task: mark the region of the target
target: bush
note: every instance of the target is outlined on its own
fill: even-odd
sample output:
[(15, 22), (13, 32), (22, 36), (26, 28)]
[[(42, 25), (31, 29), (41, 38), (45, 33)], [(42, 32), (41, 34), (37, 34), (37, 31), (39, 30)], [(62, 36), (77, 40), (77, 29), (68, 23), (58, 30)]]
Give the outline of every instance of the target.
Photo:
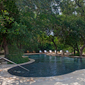
[(28, 62), (29, 60), (29, 58), (27, 57), (23, 58), (22, 55), (18, 54), (12, 55), (11, 53), (9, 56), (8, 54), (8, 59), (18, 64)]
[(24, 58), (22, 56), (24, 52), (23, 53), (23, 49), (19, 49), (16, 45), (9, 45), (9, 55), (7, 57), (8, 59), (18, 64), (28, 62), (29, 60), (29, 58), (28, 57)]

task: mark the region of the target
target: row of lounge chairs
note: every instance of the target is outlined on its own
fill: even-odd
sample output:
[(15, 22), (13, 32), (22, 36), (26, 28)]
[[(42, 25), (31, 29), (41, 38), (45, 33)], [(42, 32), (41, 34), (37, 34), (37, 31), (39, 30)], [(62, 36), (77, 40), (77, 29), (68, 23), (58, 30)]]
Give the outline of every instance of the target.
[[(52, 53), (52, 52), (56, 53), (56, 49), (55, 51), (49, 50), (50, 51), (45, 50), (43, 51), (39, 50), (39, 53), (43, 53), (41, 52), (48, 53), (46, 52)], [(63, 50), (60, 50), (60, 53), (63, 53)], [(66, 50), (66, 54), (67, 53), (70, 51)]]
[[(48, 51), (46, 50), (44, 50), (44, 53), (47, 53)], [(39, 49), (39, 53), (42, 53), (41, 49), (40, 51)], [(50, 54), (52, 51), (53, 50), (49, 50), (49, 51)], [(56, 53), (56, 50), (55, 51)]]

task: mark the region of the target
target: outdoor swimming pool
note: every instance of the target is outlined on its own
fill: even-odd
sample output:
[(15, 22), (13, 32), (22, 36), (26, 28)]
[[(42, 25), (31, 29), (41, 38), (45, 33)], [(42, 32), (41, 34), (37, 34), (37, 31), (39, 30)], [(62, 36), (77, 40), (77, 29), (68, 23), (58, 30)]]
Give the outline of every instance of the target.
[(22, 65), (26, 68), (29, 69), (29, 72), (28, 72), (25, 70), (17, 66), (8, 70), (9, 73), (13, 75), (25, 77), (48, 77), (60, 75), (66, 74), (72, 72), (76, 70), (83, 69), (85, 68), (85, 58), (79, 59), (81, 58), (74, 58), (64, 57), (52, 56), (48, 56), (44, 54), (39, 54), (35, 55), (29, 55), (29, 58), (34, 59), (35, 59), (35, 62), (31, 64)]

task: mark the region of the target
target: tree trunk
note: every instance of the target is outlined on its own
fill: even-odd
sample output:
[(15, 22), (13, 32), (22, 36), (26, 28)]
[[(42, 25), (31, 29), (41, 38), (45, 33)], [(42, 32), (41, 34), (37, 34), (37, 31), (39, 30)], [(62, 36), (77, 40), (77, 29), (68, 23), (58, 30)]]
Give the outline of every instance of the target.
[(0, 47), (0, 52), (1, 50), (1, 45)]
[(77, 52), (79, 55), (79, 48), (77, 46)]
[(85, 44), (84, 43), (83, 47), (80, 48), (80, 57), (82, 57), (83, 49), (85, 48)]
[(64, 50), (62, 50), (62, 54), (64, 57)]
[(57, 44), (56, 46), (55, 42), (53, 42), (56, 50), (56, 55), (57, 53)]
[(52, 41), (54, 45), (56, 50), (56, 55), (57, 53), (57, 46), (55, 42), (54, 43), (54, 38), (52, 38)]
[(56, 49), (56, 55), (57, 53), (57, 47), (55, 47)]
[(76, 49), (78, 54), (79, 54), (79, 50), (77, 42), (76, 44)]
[(74, 56), (75, 54), (75, 46), (74, 48)]
[(9, 54), (7, 41), (5, 36), (4, 38), (3, 36), (3, 45), (5, 57)]

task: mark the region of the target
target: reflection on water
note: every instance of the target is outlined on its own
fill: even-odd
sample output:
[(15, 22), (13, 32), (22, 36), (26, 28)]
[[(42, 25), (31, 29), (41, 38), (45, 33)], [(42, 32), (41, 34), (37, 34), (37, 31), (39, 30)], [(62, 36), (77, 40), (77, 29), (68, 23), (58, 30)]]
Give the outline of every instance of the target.
[(38, 54), (40, 55), (30, 55), (29, 58), (35, 59), (35, 62), (31, 64), (24, 65), (24, 67), (30, 70), (31, 71), (27, 72), (19, 67), (15, 67), (9, 70), (8, 72), (14, 75), (28, 77), (44, 77), (53, 76), (65, 74), (76, 70), (85, 68), (85, 59), (83, 58), (84, 59), (80, 58), (75, 58), (63, 57), (53, 56), (49, 56), (42, 54)]

